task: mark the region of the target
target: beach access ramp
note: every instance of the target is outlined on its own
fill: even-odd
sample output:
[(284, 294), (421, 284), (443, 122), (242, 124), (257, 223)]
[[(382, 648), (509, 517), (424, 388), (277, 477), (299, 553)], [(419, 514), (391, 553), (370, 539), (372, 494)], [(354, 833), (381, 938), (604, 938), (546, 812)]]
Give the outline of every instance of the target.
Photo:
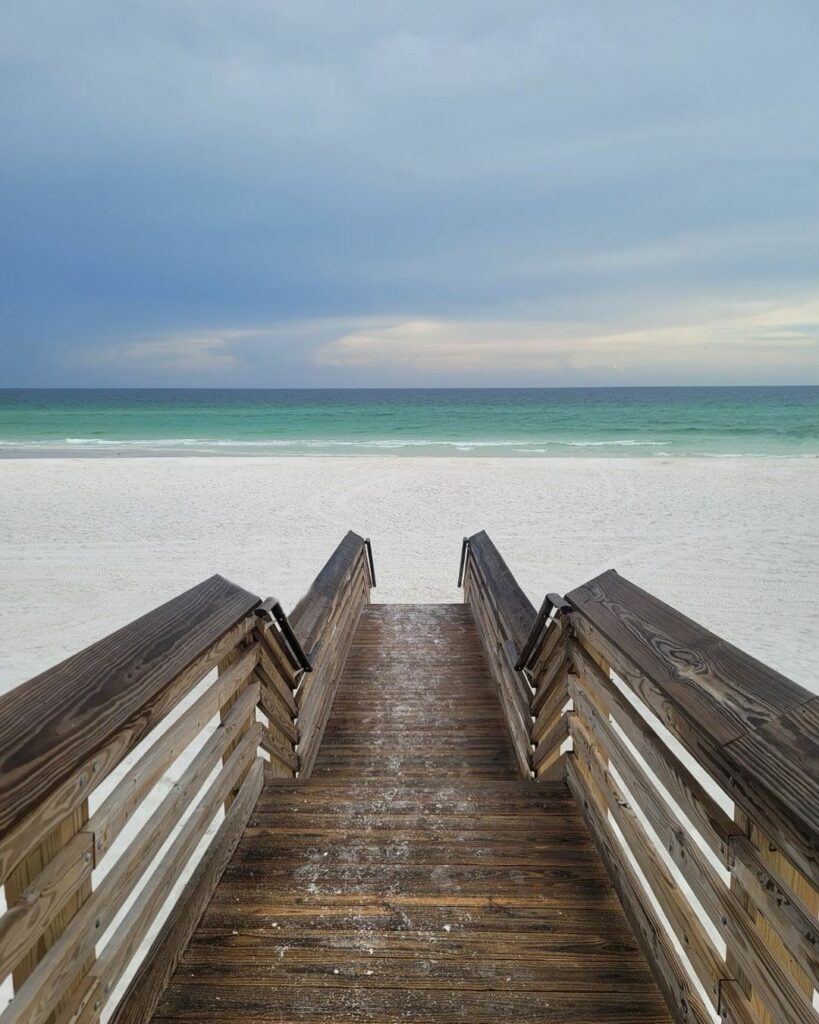
[(816, 1024), (815, 990), (819, 982), (819, 699), (610, 570), (564, 596), (550, 592), (537, 611), (485, 532), (463, 540), (459, 575), (461, 604), (372, 604), (376, 578), (370, 542), (349, 532), (291, 612), (217, 575), (0, 698), (0, 871), (6, 900), (0, 920), (0, 972), (9, 991), (0, 1024), (183, 1022), (553, 1022), (557, 1024), (708, 1024)]

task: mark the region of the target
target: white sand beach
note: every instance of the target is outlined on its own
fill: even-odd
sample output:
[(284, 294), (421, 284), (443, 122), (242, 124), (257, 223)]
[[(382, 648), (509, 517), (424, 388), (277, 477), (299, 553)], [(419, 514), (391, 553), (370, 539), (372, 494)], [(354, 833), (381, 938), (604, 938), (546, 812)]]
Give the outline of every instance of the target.
[(460, 601), (456, 580), (461, 536), (483, 528), (490, 534), (536, 606), (548, 590), (566, 591), (610, 566), (811, 689), (819, 690), (814, 668), (819, 617), (819, 462), (812, 458), (595, 459), (367, 458), (266, 458), (29, 459), (0, 461), (0, 690), (11, 687), (217, 571), (261, 596), (274, 595), (291, 608), (348, 527), (372, 538), (378, 579), (375, 601)]
[[(375, 601), (460, 601), (456, 580), (462, 535), (486, 528), (536, 606), (548, 590), (566, 591), (610, 566), (811, 689), (819, 691), (815, 670), (816, 627), (819, 622), (819, 462), (815, 459), (725, 459), (212, 458), (42, 459), (0, 460), (0, 691), (6, 690), (217, 571), (262, 596), (275, 595), (291, 608), (348, 527), (372, 537), (378, 580)], [(128, 846), (205, 738), (200, 735), (141, 805), (94, 877), (95, 885)], [(113, 994), (109, 1009), (121, 995), (198, 857), (191, 861)], [(138, 755), (138, 747), (92, 796), (92, 811)], [(121, 910), (114, 924), (129, 914), (149, 871)], [(220, 821), (217, 816), (202, 842), (207, 842)], [(0, 990), (3, 1000), (11, 995), (8, 981)]]

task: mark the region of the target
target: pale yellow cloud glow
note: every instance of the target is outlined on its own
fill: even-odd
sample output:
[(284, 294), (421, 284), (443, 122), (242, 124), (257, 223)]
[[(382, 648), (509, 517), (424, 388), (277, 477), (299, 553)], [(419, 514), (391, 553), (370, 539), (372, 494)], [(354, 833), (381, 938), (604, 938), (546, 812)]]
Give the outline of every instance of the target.
[(416, 372), (481, 376), (510, 372), (549, 373), (557, 371), (592, 370), (627, 372), (656, 368), (659, 372), (696, 366), (713, 370), (807, 368), (819, 369), (819, 300), (783, 305), (756, 303), (734, 305), (706, 315), (690, 314), (673, 319), (614, 327), (596, 323), (498, 320), (483, 321), (417, 320), (350, 331), (317, 350), (314, 360), (319, 367), (383, 368)]
[(231, 369), (240, 364), (237, 355), (232, 349), (234, 343), (256, 332), (231, 329), (222, 331), (172, 334), (151, 338), (137, 339), (85, 352), (86, 361), (101, 365), (117, 365), (124, 368), (140, 369), (179, 370), (202, 373)]

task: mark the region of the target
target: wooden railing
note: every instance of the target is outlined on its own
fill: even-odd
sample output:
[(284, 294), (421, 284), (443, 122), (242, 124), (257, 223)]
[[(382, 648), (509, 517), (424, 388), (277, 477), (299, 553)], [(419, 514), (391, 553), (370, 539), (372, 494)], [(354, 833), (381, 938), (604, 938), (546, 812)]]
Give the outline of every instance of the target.
[(296, 606), (290, 617), (291, 624), (301, 639), (312, 665), (311, 673), (305, 676), (297, 693), (300, 733), (300, 778), (306, 778), (311, 774), (341, 674), (362, 610), (368, 602), (370, 589), (375, 586), (372, 557), (368, 541), (350, 531), (321, 571), (308, 592)]
[(521, 731), (519, 759), (522, 763), (525, 693), (513, 673), (531, 680), (530, 769), (536, 772), (540, 757), (550, 779), (562, 767), (677, 1022), (723, 1020), (729, 1024), (817, 1024), (815, 1004), (819, 973), (819, 699), (611, 571), (561, 598), (551, 594), (525, 636), (514, 625), (510, 607), (525, 607), (510, 572), (485, 535), (479, 534), (466, 544), (466, 596), (473, 608), (499, 684), (511, 734)]
[[(362, 539), (348, 533), (289, 620), (280, 609), (217, 575), (0, 698), (0, 874), (7, 908), (0, 918), (0, 979), (13, 979), (14, 997), (0, 1015), (0, 1024), (95, 1022), (111, 1003), (117, 1023), (148, 1020), (242, 833), (262, 788), (265, 751), (270, 774), (291, 778), (311, 771), (346, 653), (372, 581), (370, 552)], [(139, 949), (160, 928), (124, 994), (120, 995)], [(180, 895), (169, 898), (181, 879), (186, 879)]]
[(569, 666), (564, 625), (560, 617), (561, 599), (549, 594), (538, 613), (520, 587), (495, 546), (484, 531), (464, 540), (459, 578), (464, 588), (464, 600), (471, 606), (495, 681), (521, 774), (527, 777), (536, 776), (544, 780), (563, 777), (565, 748), (569, 725), (565, 710), (569, 698), (567, 681)]

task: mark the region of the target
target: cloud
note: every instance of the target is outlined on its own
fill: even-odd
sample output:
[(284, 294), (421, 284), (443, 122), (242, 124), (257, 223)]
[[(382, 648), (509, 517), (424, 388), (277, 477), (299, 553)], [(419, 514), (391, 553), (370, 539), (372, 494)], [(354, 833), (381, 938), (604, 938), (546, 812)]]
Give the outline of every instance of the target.
[[(222, 325), (260, 325), (283, 338), (263, 378), (278, 385), (342, 383), (354, 359), (372, 385), (389, 378), (399, 344), (420, 346), (400, 364), (449, 375), (472, 352), (477, 374), (492, 373), (504, 345), (520, 375), (578, 367), (580, 345), (641, 329), (643, 309), (652, 329), (670, 320), (649, 311), (680, 310), (674, 329), (709, 323), (729, 298), (811, 296), (819, 276), (819, 139), (816, 130), (819, 84), (814, 53), (819, 7), (813, 0), (669, 4), (512, 0), (503, 6), (488, 0), (366, 0), (345, 6), (331, 0), (170, 3), (148, 0), (121, 12), (102, 0), (56, 5), (45, 0), (10, 0), (0, 6), (0, 364), (3, 384), (99, 383), (129, 383), (139, 370), (173, 386), (219, 376), (235, 385), (255, 385), (274, 336), (232, 337)], [(675, 348), (677, 338), (658, 332), (656, 341)]]
[(88, 364), (97, 367), (120, 367), (125, 371), (175, 372), (182, 370), (195, 376), (215, 374), (234, 369), (240, 364), (233, 347), (238, 341), (253, 336), (256, 332), (235, 329), (205, 333), (179, 334), (128, 341), (82, 351), (82, 355)]
[(350, 332), (321, 347), (314, 356), (316, 365), (370, 370), (379, 369), (491, 382), (493, 378), (517, 375), (522, 379), (570, 378), (573, 374), (625, 376), (634, 380), (653, 375), (657, 379), (677, 379), (680, 371), (688, 375), (733, 373), (740, 380), (754, 373), (786, 374), (803, 368), (819, 374), (819, 299), (792, 305), (744, 303), (697, 313), (688, 310), (677, 321), (660, 320), (624, 328), (586, 322), (546, 322), (419, 320)]

